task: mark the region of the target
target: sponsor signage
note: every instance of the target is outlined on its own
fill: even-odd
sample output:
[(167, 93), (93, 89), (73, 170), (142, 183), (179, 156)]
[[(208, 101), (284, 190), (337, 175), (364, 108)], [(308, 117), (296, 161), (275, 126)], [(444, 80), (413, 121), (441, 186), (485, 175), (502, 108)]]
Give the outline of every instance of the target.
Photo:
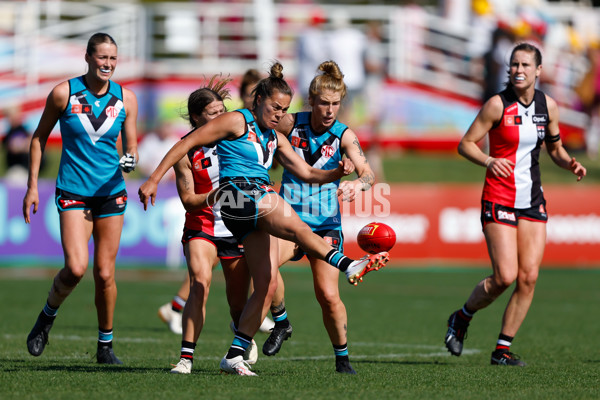
[[(352, 203), (342, 202), (341, 206), (345, 253), (353, 258), (364, 255), (356, 243), (356, 236), (361, 228), (371, 222), (384, 222), (395, 230), (397, 239), (395, 247), (390, 251), (393, 262), (410, 265), (466, 265), (471, 264), (490, 265), (480, 223), (480, 207), (481, 185), (455, 185), (443, 184), (397, 185), (377, 184)], [(549, 220), (547, 226), (547, 243), (543, 264), (564, 267), (600, 267), (600, 203), (594, 200), (600, 197), (600, 186), (592, 186), (581, 183), (567, 186), (544, 185)], [(119, 264), (131, 263), (180, 268), (184, 263), (180, 242), (185, 212), (180, 202), (173, 182), (162, 183), (159, 187), (156, 205), (145, 211), (135, 195), (142, 181), (127, 181), (129, 196), (118, 260)], [(62, 263), (63, 256), (60, 241), (58, 215), (54, 199), (54, 181), (39, 182), (40, 205), (30, 224), (24, 224), (22, 214), (22, 201), (25, 191), (24, 184), (15, 185), (0, 180), (0, 265)], [(94, 246), (90, 240), (90, 251)]]

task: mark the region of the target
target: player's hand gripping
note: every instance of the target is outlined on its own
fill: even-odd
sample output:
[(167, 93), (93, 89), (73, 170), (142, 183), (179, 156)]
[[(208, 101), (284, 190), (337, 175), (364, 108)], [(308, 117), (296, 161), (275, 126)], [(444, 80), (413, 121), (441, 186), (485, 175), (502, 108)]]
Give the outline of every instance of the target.
[(342, 170), (343, 176), (345, 176), (349, 175), (355, 171), (355, 166), (353, 162), (349, 159), (345, 158), (339, 162), (338, 169)]
[(136, 160), (135, 155), (128, 153), (126, 153), (126, 154), (122, 156), (119, 162), (119, 166), (122, 171), (128, 173), (134, 170), (136, 166)]

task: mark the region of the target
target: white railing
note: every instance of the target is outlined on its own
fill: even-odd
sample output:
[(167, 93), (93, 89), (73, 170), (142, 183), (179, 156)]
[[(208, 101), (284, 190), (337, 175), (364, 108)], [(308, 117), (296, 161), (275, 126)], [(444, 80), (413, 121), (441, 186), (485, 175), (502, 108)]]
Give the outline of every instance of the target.
[[(45, 95), (56, 81), (84, 71), (83, 54), (87, 40), (93, 32), (104, 31), (114, 36), (119, 46), (119, 66), (116, 79), (160, 78), (167, 76), (200, 77), (220, 72), (237, 76), (250, 67), (264, 70), (272, 59), (279, 59), (285, 65), (286, 75), (294, 77), (297, 73), (296, 40), (311, 18), (312, 6), (299, 4), (274, 4), (272, 0), (257, 0), (241, 3), (164, 2), (147, 4), (116, 2), (63, 2), (59, 0), (31, 1), (23, 2), (0, 1), (0, 41), (0, 109), (18, 98), (22, 101)], [(370, 20), (381, 23), (384, 38), (380, 45), (388, 60), (388, 75), (395, 80), (435, 86), (475, 99), (481, 98), (482, 52), (488, 41), (488, 32), (465, 24), (459, 25), (437, 15), (436, 10), (411, 7), (356, 5), (321, 5), (321, 9), (326, 17), (325, 30), (331, 26), (332, 16), (342, 9), (354, 27), (362, 31)], [(551, 88), (567, 104), (574, 99), (573, 87), (585, 71), (586, 62), (582, 55), (570, 55), (567, 64), (560, 50), (546, 48), (545, 52), (554, 56), (545, 59), (544, 67), (551, 71), (559, 69), (569, 79), (554, 82)], [(600, 26), (599, 11), (575, 5), (555, 5), (549, 3), (545, 11), (557, 21), (585, 21), (588, 26)], [(586, 119), (579, 113), (570, 110), (562, 114), (565, 121), (581, 127)]]

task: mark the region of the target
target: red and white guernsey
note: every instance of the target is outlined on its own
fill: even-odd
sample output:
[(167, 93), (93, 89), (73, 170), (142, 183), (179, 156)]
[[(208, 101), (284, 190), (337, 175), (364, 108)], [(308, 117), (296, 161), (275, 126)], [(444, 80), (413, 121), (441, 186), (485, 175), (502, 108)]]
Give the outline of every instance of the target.
[[(219, 164), (216, 145), (212, 147), (204, 147), (196, 149), (192, 149), (187, 155), (191, 163), (194, 183), (194, 192), (197, 194), (207, 193), (219, 187)], [(225, 227), (221, 217), (219, 204), (217, 203), (212, 207), (208, 207), (192, 212), (186, 212), (185, 228), (193, 230), (198, 230), (215, 237), (228, 237), (233, 236), (229, 230)]]
[(515, 163), (513, 174), (507, 178), (495, 176), (488, 168), (481, 199), (513, 208), (522, 209), (534, 207), (544, 203), (543, 190), (541, 184), (539, 165), (539, 154), (542, 143), (546, 136), (546, 131), (549, 120), (546, 98), (543, 92), (536, 89), (532, 103), (526, 106), (519, 102), (514, 92), (510, 87), (499, 94), (503, 104), (503, 114), (500, 122), (493, 126), (489, 132), (490, 156), (497, 158), (505, 158)]

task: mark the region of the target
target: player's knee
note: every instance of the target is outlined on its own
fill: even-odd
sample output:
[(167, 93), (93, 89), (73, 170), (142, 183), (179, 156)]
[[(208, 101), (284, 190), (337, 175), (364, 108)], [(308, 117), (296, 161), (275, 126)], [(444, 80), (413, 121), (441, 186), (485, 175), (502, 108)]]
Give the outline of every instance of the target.
[(341, 299), (337, 290), (321, 290), (316, 293), (317, 299), (322, 308), (327, 309), (334, 309), (342, 303)]
[(75, 275), (69, 269), (63, 268), (55, 277), (52, 286), (50, 290), (49, 295), (50, 303), (54, 305), (60, 305), (65, 298), (70, 294), (80, 281), (83, 276)]
[(508, 272), (497, 273), (493, 275), (491, 280), (492, 286), (499, 290), (503, 291), (509, 287), (514, 283), (517, 278), (517, 274), (515, 270), (515, 272), (508, 271)]
[(114, 268), (98, 268), (95, 274), (94, 273), (96, 283), (102, 284), (103, 286), (107, 286), (112, 285), (115, 281)]
[(539, 276), (537, 267), (536, 269), (530, 269), (524, 272), (519, 273), (518, 282), (519, 285), (533, 288), (535, 285)]
[(87, 270), (87, 261), (70, 261), (65, 264), (65, 268), (62, 269), (60, 273), (63, 282), (68, 285), (75, 285), (82, 279), (85, 274)]
[(76, 286), (80, 282), (84, 275), (88, 267), (82, 265), (77, 267), (63, 268), (55, 278), (55, 283), (60, 287), (66, 287), (71, 288)]
[(196, 276), (191, 279), (190, 286), (190, 291), (194, 292), (198, 299), (203, 299), (201, 298), (207, 299), (209, 291), (210, 283), (198, 276)]
[(275, 295), (277, 288), (277, 286), (278, 284), (276, 279), (271, 279), (268, 285), (267, 296), (270, 300)]

